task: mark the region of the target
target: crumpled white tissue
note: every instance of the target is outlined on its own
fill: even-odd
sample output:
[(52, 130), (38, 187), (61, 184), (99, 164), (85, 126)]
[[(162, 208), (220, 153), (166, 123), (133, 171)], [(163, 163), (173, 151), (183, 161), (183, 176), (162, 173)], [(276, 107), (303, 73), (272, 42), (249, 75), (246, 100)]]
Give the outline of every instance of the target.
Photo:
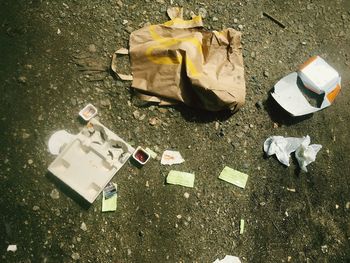
[(269, 156), (275, 154), (278, 160), (283, 164), (287, 166), (290, 166), (289, 162), (290, 154), (296, 150), (300, 145), (303, 140), (302, 138), (289, 137), (277, 136), (272, 136), (268, 138), (267, 138), (264, 143), (264, 149), (265, 153)]
[(295, 153), (296, 158), (300, 167), (303, 171), (307, 172), (307, 170), (306, 166), (311, 163), (315, 161), (317, 153), (319, 152), (322, 147), (322, 145), (318, 144), (314, 144), (310, 145), (310, 137), (306, 136), (299, 147), (298, 148)]
[(278, 160), (284, 165), (289, 166), (290, 154), (294, 151), (299, 165), (302, 170), (307, 172), (306, 166), (312, 162), (314, 162), (317, 154), (322, 147), (321, 145), (317, 144), (310, 145), (310, 137), (308, 136), (300, 138), (290, 137), (276, 136), (272, 136), (266, 139), (264, 143), (264, 149), (265, 153), (269, 156), (275, 154)]
[(238, 257), (229, 255), (227, 255), (221, 260), (217, 259), (212, 263), (241, 263), (240, 259)]

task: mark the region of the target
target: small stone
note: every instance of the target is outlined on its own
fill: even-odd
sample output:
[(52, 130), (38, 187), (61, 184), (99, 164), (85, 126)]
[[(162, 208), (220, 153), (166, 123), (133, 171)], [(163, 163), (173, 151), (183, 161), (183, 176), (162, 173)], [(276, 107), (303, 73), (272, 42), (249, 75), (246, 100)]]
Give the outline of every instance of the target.
[(132, 252), (130, 248), (128, 248), (127, 251), (127, 255), (130, 256)]
[(30, 136), (31, 135), (25, 132), (22, 134), (22, 138), (24, 139), (28, 139)]
[(149, 187), (149, 182), (147, 180), (145, 186), (148, 187)]
[(159, 119), (155, 117), (154, 118), (150, 118), (149, 120), (149, 124), (152, 126), (154, 126), (158, 124), (159, 123)]
[(219, 128), (219, 124), (220, 126), (219, 122), (216, 121), (215, 124), (215, 130), (218, 130)]
[(168, 112), (169, 111), (165, 108), (158, 108), (158, 110), (159, 112), (164, 114)]
[(71, 256), (73, 260), (79, 260), (80, 258), (80, 257), (79, 253), (75, 252), (74, 253), (73, 252)]
[(136, 109), (133, 113), (133, 115), (135, 119), (139, 119), (140, 117), (140, 112), (137, 110)]
[(144, 120), (146, 116), (145, 114), (142, 114), (139, 118), (140, 121)]
[(124, 25), (128, 24), (128, 20), (123, 20), (122, 23)]
[(189, 193), (185, 192), (184, 195), (185, 198), (188, 199), (190, 195)]
[(61, 30), (59, 29), (57, 29), (57, 35), (60, 35), (61, 34)]
[(212, 19), (214, 21), (218, 21), (219, 19), (218, 18), (214, 16)]
[(96, 46), (94, 44), (90, 44), (88, 47), (88, 51), (92, 53), (95, 53), (97, 50)]
[(347, 202), (345, 206), (347, 208), (345, 209), (350, 209), (350, 202)]
[(182, 214), (181, 216), (180, 214), (176, 216), (178, 218), (176, 219), (181, 219), (182, 218)]
[(23, 84), (25, 84), (27, 80), (28, 79), (24, 76), (20, 76), (18, 79), (19, 82)]
[(59, 191), (57, 189), (53, 189), (50, 194), (50, 197), (53, 199), (59, 199), (60, 195), (59, 197)]
[(198, 12), (201, 17), (204, 18), (207, 16), (207, 10), (205, 8), (201, 7), (202, 8), (199, 8)]
[(104, 99), (106, 100), (101, 100), (100, 102), (101, 106), (106, 107), (110, 107), (111, 105), (111, 101), (108, 99)]
[(269, 73), (266, 69), (263, 73), (263, 74), (265, 77), (269, 77)]
[(32, 210), (35, 211), (37, 211), (41, 208), (38, 206), (33, 206)]
[(238, 25), (238, 27), (241, 31), (243, 29), (243, 25), (239, 24), (241, 25)]
[(29, 165), (33, 164), (33, 160), (31, 159), (30, 159), (27, 161)]
[(86, 231), (87, 231), (87, 227), (85, 223), (83, 221), (80, 227), (81, 230)]
[(233, 21), (234, 23), (238, 23), (238, 19), (235, 18)]
[(328, 251), (328, 246), (327, 245), (323, 245), (322, 247), (321, 245), (321, 250), (323, 253), (327, 253)]
[(335, 208), (338, 209), (339, 207), (338, 203), (337, 205), (336, 203)]
[(252, 128), (255, 126), (253, 124), (249, 124), (249, 127)]

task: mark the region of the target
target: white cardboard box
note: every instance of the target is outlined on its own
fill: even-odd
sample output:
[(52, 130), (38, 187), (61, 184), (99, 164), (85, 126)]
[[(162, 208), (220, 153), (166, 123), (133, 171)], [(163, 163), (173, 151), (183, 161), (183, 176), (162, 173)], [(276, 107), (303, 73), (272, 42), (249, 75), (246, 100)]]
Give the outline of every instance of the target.
[(51, 173), (89, 202), (92, 203), (116, 173), (125, 163), (134, 151), (134, 149), (117, 135), (93, 118), (87, 125), (76, 137), (57, 157), (50, 165), (48, 169)]

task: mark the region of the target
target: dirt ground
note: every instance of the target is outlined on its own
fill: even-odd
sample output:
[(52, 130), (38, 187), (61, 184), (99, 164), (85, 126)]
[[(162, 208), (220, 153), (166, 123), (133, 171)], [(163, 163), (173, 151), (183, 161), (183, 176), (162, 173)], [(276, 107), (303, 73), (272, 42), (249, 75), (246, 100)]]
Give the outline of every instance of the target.
[[(172, 3), (164, 0), (45, 1), (39, 0), (26, 1), (4, 0), (0, 2), (0, 199), (0, 262), (211, 262), (228, 254), (239, 256), (242, 262), (350, 262), (350, 184), (349, 145), (350, 97), (350, 2), (346, 0), (295, 1), (255, 0), (192, 1), (174, 0), (173, 5), (184, 6), (187, 19), (190, 11), (206, 11), (205, 26), (209, 29), (233, 28), (242, 31), (247, 90), (245, 106), (235, 114), (202, 112), (183, 106), (163, 108), (145, 105), (134, 98), (130, 83), (117, 80), (107, 73), (90, 77), (80, 71), (74, 60), (74, 56), (89, 56), (103, 66), (109, 64), (111, 55), (118, 48), (127, 46), (130, 33), (148, 22), (155, 24), (167, 21), (166, 10)], [(111, 213), (101, 213), (101, 196), (87, 210), (59, 189), (59, 199), (53, 199), (49, 194), (58, 187), (47, 175), (47, 167), (56, 158), (47, 151), (47, 140), (53, 132), (63, 129), (76, 134), (84, 126), (77, 118), (78, 111), (90, 101), (99, 108), (99, 121), (135, 146), (140, 145), (154, 149), (160, 155), (166, 148), (180, 151), (186, 161), (174, 167), (161, 166), (159, 160), (153, 160), (139, 170), (128, 162), (111, 181), (118, 183), (118, 211)], [(269, 96), (274, 84), (282, 77), (294, 70), (309, 57), (317, 54), (323, 57), (340, 72), (342, 79), (342, 92), (331, 107), (307, 117), (292, 118), (282, 111)], [(308, 166), (309, 173), (301, 172), (294, 158), (288, 168), (279, 163), (275, 157), (264, 157), (262, 146), (265, 139), (272, 135), (293, 136), (298, 137), (310, 135), (312, 142), (323, 146), (315, 162)], [(216, 178), (226, 165), (249, 174), (248, 186), (243, 190)], [(196, 176), (194, 188), (167, 185), (163, 182), (171, 168), (192, 173)], [(264, 16), (262, 12), (268, 12), (286, 25), (285, 29)], [(240, 219), (245, 219), (245, 232), (239, 235)], [(149, 125), (149, 118), (158, 117), (160, 121), (156, 126)], [(6, 251), (9, 244), (17, 244), (17, 252)], [(134, 118), (134, 111), (146, 116), (143, 120)], [(125, 58), (123, 70), (128, 71), (128, 62)], [(83, 222), (87, 229), (80, 229)]]

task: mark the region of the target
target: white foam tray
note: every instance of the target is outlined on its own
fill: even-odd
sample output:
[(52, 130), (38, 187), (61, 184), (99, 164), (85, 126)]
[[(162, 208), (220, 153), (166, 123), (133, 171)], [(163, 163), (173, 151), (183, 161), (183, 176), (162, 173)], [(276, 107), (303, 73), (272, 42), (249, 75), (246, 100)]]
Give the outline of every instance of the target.
[(66, 146), (56, 159), (50, 165), (48, 169), (51, 173), (75, 191), (90, 203), (93, 203), (96, 198), (120, 168), (124, 165), (135, 149), (128, 144), (118, 136), (100, 123), (96, 119), (92, 119), (88, 124), (75, 138), (70, 144)]

